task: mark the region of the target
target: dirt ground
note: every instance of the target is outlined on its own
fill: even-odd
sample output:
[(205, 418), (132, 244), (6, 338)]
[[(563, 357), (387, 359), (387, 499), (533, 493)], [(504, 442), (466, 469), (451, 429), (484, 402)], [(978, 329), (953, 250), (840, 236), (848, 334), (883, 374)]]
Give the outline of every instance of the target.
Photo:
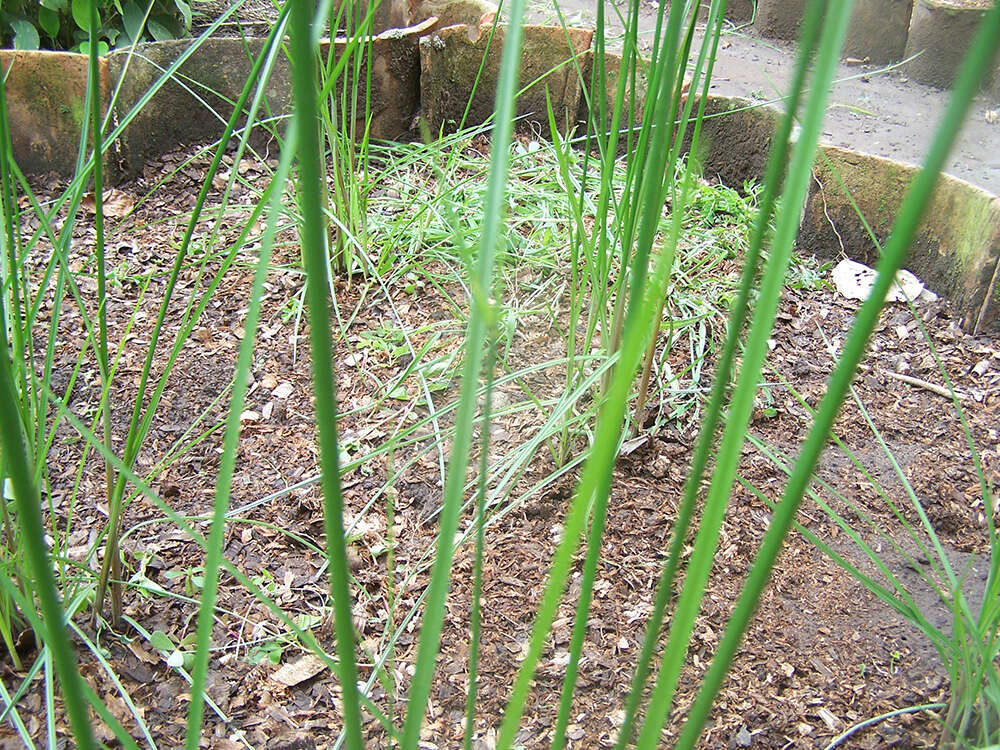
[[(931, 644), (797, 533), (793, 533), (716, 706), (704, 748), (825, 748), (835, 736), (870, 716), (947, 697), (947, 677)], [(244, 572), (269, 583), (288, 613), (316, 618), (320, 644), (333, 651), (321, 547), (323, 506), (315, 483), (298, 484), (316, 474), (306, 333), (289, 314), (301, 289), (294, 236), (286, 233), (270, 276), (231, 505), (245, 509), (227, 534), (226, 556)], [(613, 740), (690, 457), (694, 428), (651, 415), (648, 437), (623, 455), (616, 470), (603, 553), (570, 731), (571, 748), (603, 747)], [(857, 380), (858, 395), (926, 509), (976, 607), (986, 576), (984, 503), (964, 435), (951, 403), (928, 388), (901, 382), (890, 372), (942, 384), (934, 359), (908, 309), (888, 308)], [(326, 670), (289, 687), (276, 680), (272, 663), (250, 664), (255, 651), (278, 642), (281, 625), (233, 579), (223, 576), (208, 692), (223, 715), (207, 711), (204, 747), (331, 748), (339, 725), (337, 680)], [(524, 648), (574, 480), (570, 475), (513, 505), (504, 499), (489, 528), (484, 593), (484, 632), (476, 748), (489, 748)], [(373, 377), (388, 383), (407, 361), (361, 343), (381, 334), (383, 322), (458, 338), (450, 298), (464, 299), (463, 289), (427, 287), (418, 298), (395, 285), (387, 297), (340, 279), (336, 293), (341, 311), (353, 311), (356, 339), (338, 343), (340, 357), (357, 357), (338, 377), (343, 436), (362, 453), (387, 434), (424, 416), (408, 402), (390, 400), (373, 406)], [(808, 414), (782, 379), (814, 407), (858, 305), (824, 288), (785, 293), (770, 359), (774, 369), (751, 427), (751, 436), (793, 454), (809, 425)], [(208, 427), (219, 422), (239, 345), (253, 268), (232, 267), (190, 343), (185, 346), (139, 465), (148, 470), (203, 413)], [(851, 508), (823, 493), (853, 524), (868, 518), (889, 532), (889, 540), (866, 534), (935, 625), (948, 629), (950, 614), (918, 574), (929, 563), (902, 532), (889, 500), (912, 525), (919, 521), (856, 404), (846, 405), (836, 432), (886, 491), (883, 497), (843, 453), (831, 445), (817, 476), (851, 501)], [(947, 93), (846, 65), (832, 99), (825, 137), (831, 143), (918, 163)], [(160, 630), (178, 644), (193, 631), (195, 606), (185, 600), (202, 559), (198, 549), (170, 525), (140, 525), (159, 513), (141, 499), (126, 514), (128, 569), (177, 596), (126, 595), (126, 613), (150, 632)], [(1000, 488), (1000, 350), (997, 339), (964, 335), (941, 301), (917, 309), (962, 401), (989, 483)], [(738, 487), (727, 514), (719, 554), (676, 704), (679, 712), (689, 706), (700, 672), (706, 668), (771, 514), (766, 504), (745, 487)], [(368, 507), (385, 485), (387, 466), (377, 461), (344, 477), (349, 520), (357, 530), (351, 549), (361, 647), (370, 655), (387, 618), (384, 498)], [(181, 745), (189, 686), (144, 639), (129, 630), (99, 638), (107, 656), (161, 748)], [(163, 218), (191, 207), (207, 161), (202, 157), (179, 171), (111, 235), (109, 264), (133, 273), (166, 272), (182, 230)], [(423, 747), (459, 747), (467, 668), (472, 553), (460, 548)], [(409, 465), (397, 483), (396, 558), (400, 567), (415, 566), (434, 539), (441, 478), (429, 431), (395, 458), (396, 467)], [(715, 72), (717, 92), (768, 99), (785, 78), (792, 47), (733, 33)], [(581, 562), (537, 677), (519, 740), (526, 748), (544, 747), (554, 722)], [(213, 433), (176, 458), (154, 488), (180, 513), (197, 516), (210, 508), (221, 437)], [(985, 112), (999, 103), (979, 100), (953, 159), (952, 173), (1000, 194), (1000, 126), (986, 123)], [(883, 721), (852, 736), (842, 748), (932, 748), (940, 715), (926, 711)], [(522, 320), (510, 356), (520, 364), (555, 356), (560, 334), (539, 316)], [(85, 551), (102, 523), (100, 468), (83, 486), (87, 512), (77, 508), (70, 553)], [(849, 560), (868, 570), (850, 539), (809, 500), (798, 520)], [(759, 449), (745, 449), (740, 474), (766, 497), (777, 498), (784, 475)], [(517, 411), (497, 420), (491, 432), (495, 452), (510, 452), (538, 423)], [(104, 670), (86, 661), (83, 673), (128, 729), (136, 728)], [(184, 160), (178, 152), (149, 165), (136, 181), (119, 188), (136, 199)], [(44, 684), (36, 679), (19, 704), (35, 738), (44, 732)], [(130, 329), (121, 372), (139, 372), (152, 314)], [(403, 696), (419, 630), (411, 625), (397, 642), (395, 675)], [(70, 484), (80, 444), (60, 441), (50, 460), (58, 481)], [(541, 451), (514, 494), (523, 493), (554, 470), (547, 451)], [(110, 314), (119, 331), (140, 290), (126, 282)], [(92, 376), (78, 385), (72, 408), (87, 415), (100, 394)], [(417, 602), (424, 580), (397, 580), (397, 614)], [(529, 385), (540, 393), (560, 388), (560, 373), (543, 369)], [(114, 399), (120, 420), (135, 386), (125, 377)], [(185, 272), (182, 300), (205, 291), (192, 269)], [(92, 231), (80, 227), (74, 251), (82, 260), (92, 248)], [(0, 726), (0, 747), (22, 746), (7, 724)], [(375, 718), (367, 717), (372, 747), (386, 745)], [(376, 681), (370, 696), (384, 710), (391, 708), (384, 688)], [(592, 13), (586, 0), (568, 0), (567, 15)], [(509, 387), (499, 392), (500, 403), (516, 404), (524, 393)], [(68, 519), (67, 497), (52, 497), (59, 523)], [(58, 363), (65, 378), (76, 359), (70, 345)], [(6, 660), (0, 670), (8, 688), (20, 679)], [(158, 301), (163, 275), (155, 275), (145, 295)], [(286, 643), (281, 663), (292, 663), (302, 651)], [(361, 656), (361, 677), (371, 677), (371, 660)]]
[[(797, 533), (793, 533), (723, 690), (702, 744), (706, 748), (821, 748), (854, 723), (887, 711), (944, 699), (948, 682), (932, 646)], [(267, 583), (286, 612), (314, 618), (321, 645), (333, 649), (321, 547), (322, 505), (316, 484), (294, 485), (316, 474), (306, 333), (288, 313), (301, 287), (294, 236), (286, 232), (270, 273), (232, 500), (241, 511), (228, 532), (225, 555), (246, 574)], [(616, 468), (604, 547), (569, 737), (573, 748), (603, 747), (612, 740), (667, 545), (695, 432), (662, 416), (670, 403), (652, 403), (647, 438), (631, 446)], [(857, 380), (858, 392), (965, 579), (971, 602), (981, 595), (986, 567), (983, 501), (959, 422), (946, 398), (891, 377), (894, 372), (941, 383), (932, 355), (907, 309), (888, 308)], [(222, 715), (207, 712), (204, 747), (308, 748), (332, 746), (338, 724), (336, 679), (326, 670), (290, 686), (281, 683), (271, 662), (250, 664), (255, 650), (279, 643), (280, 623), (229, 576), (222, 577), (209, 690)], [(518, 501), (502, 497), (488, 531), (477, 748), (489, 748), (524, 648), (573, 483), (571, 474)], [(383, 333), (385, 320), (414, 332), (417, 345), (434, 331), (457, 341), (460, 330), (447, 295), (464, 301), (464, 292), (453, 284), (414, 296), (395, 283), (386, 296), (342, 279), (336, 283), (339, 309), (354, 318), (348, 340), (338, 342), (339, 356), (355, 363), (338, 374), (342, 437), (350, 451), (369, 451), (385, 435), (426, 415), (414, 400), (373, 403), (373, 380), (388, 383), (407, 361), (363, 342)], [(807, 412), (782, 382), (784, 377), (814, 406), (857, 306), (827, 288), (786, 292), (774, 338), (773, 367), (750, 433), (778, 450), (794, 451), (809, 424)], [(231, 380), (253, 268), (235, 264), (182, 354), (138, 466), (148, 470), (203, 413), (206, 427), (219, 423), (225, 401), (212, 405)], [(127, 573), (165, 588), (173, 597), (126, 591), (126, 615), (180, 644), (194, 629), (192, 593), (202, 554), (172, 525), (142, 525), (159, 513), (142, 498), (125, 515)], [(110, 235), (109, 265), (128, 273), (153, 273), (146, 299), (157, 301), (182, 227), (164, 218), (191, 208), (208, 159), (184, 166), (179, 152), (147, 167), (142, 177), (120, 188), (127, 204), (180, 165), (163, 187)], [(934, 302), (918, 308), (955, 387), (968, 397), (962, 404), (994, 492), (1000, 481), (1000, 352), (995, 339), (966, 337), (949, 316), (946, 303)], [(387, 619), (385, 500), (386, 462), (379, 458), (345, 475), (359, 635), (364, 654), (372, 654)], [(689, 706), (700, 671), (706, 667), (770, 516), (767, 505), (744, 487), (736, 490), (726, 517), (717, 562), (677, 701), (679, 712)], [(129, 627), (119, 635), (104, 631), (99, 642), (161, 748), (182, 744), (188, 683)], [(867, 535), (933, 622), (947, 628), (949, 613), (916, 574), (926, 564), (883, 498), (841, 452), (831, 447), (818, 476), (851, 501), (851, 508), (825, 495), (853, 524), (868, 516), (890, 536)], [(467, 544), (459, 552), (423, 748), (459, 747), (467, 667), (472, 554)], [(441, 476), (428, 429), (397, 455), (395, 553), (399, 570), (414, 568), (434, 540)], [(528, 705), (519, 740), (525, 747), (544, 747), (553, 724), (581, 563), (580, 559)], [(196, 517), (210, 508), (221, 437), (214, 433), (176, 458), (153, 487), (179, 512)], [(912, 525), (918, 519), (856, 406), (846, 407), (836, 430)], [(937, 715), (925, 712), (878, 723), (850, 738), (849, 748), (933, 747)], [(507, 360), (519, 366), (559, 356), (560, 335), (542, 315), (522, 319)], [(101, 471), (97, 465), (85, 481), (69, 541), (71, 556), (87, 549), (100, 525)], [(505, 456), (539, 427), (530, 411), (498, 416), (491, 430), (494, 454)], [(742, 477), (771, 499), (779, 496), (784, 476), (759, 450), (747, 447), (741, 462)], [(809, 501), (799, 517), (803, 525), (864, 569), (866, 563), (840, 529)], [(136, 727), (101, 667), (86, 660), (83, 672), (126, 727)], [(50, 460), (57, 488), (71, 483), (80, 443), (58, 440)], [(121, 371), (137, 373), (149, 334), (150, 313), (130, 329)], [(397, 642), (395, 676), (403, 695), (419, 632), (411, 622)], [(36, 738), (44, 729), (44, 684), (37, 679), (19, 704)], [(425, 578), (397, 580), (394, 622), (418, 600)], [(117, 289), (111, 329), (122, 330), (140, 287), (130, 282)], [(555, 468), (542, 449), (511, 493), (523, 494)], [(78, 388), (71, 408), (88, 415), (99, 395), (97, 379), (87, 376)], [(166, 323), (172, 331), (183, 301), (204, 291), (193, 267), (184, 273), (181, 299)], [(549, 367), (524, 384), (536, 393), (556, 392), (563, 376)], [(120, 422), (135, 385), (126, 377), (113, 397)], [(522, 402), (525, 393), (508, 384), (497, 392), (497, 409)], [(73, 249), (81, 263), (92, 247), (92, 231), (81, 226)], [(59, 524), (69, 518), (68, 496), (52, 497)], [(373, 748), (387, 744), (374, 718), (366, 725)], [(383, 684), (376, 682), (369, 695), (385, 711), (390, 707)], [(7, 724), (0, 729), (3, 747), (19, 747), (20, 741)], [(71, 342), (57, 363), (64, 378), (75, 356)], [(285, 643), (281, 663), (295, 663), (302, 651)], [(5, 661), (0, 669), (9, 687), (19, 678)], [(370, 656), (361, 656), (362, 679), (372, 675)], [(437, 396), (445, 404), (455, 396), (455, 382)], [(67, 342), (80, 331), (70, 316)], [(234, 236), (223, 224), (220, 245)], [(891, 539), (912, 557), (892, 552)]]

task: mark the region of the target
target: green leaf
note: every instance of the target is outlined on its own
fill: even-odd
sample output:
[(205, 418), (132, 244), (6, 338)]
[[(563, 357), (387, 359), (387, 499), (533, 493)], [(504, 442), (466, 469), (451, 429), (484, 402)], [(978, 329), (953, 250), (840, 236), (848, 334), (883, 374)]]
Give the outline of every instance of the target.
[(248, 661), (253, 665), (258, 665), (267, 661), (276, 665), (280, 663), (283, 653), (282, 645), (272, 641), (253, 647), (248, 656)]
[(39, 8), (38, 17), (39, 25), (49, 37), (54, 38), (58, 35), (60, 28), (60, 24), (58, 14), (56, 10), (43, 6)]
[(176, 38), (174, 34), (164, 25), (159, 21), (150, 19), (147, 25), (148, 29), (154, 40), (159, 41), (164, 41)]
[(48, 10), (59, 12), (63, 12), (67, 10), (69, 6), (69, 0), (39, 0), (40, 6)]
[(131, 40), (136, 40), (141, 37), (144, 19), (144, 13), (135, 2), (130, 0), (123, 5), (122, 16), (124, 28), (126, 33)]
[(39, 47), (39, 36), (37, 31), (33, 25), (27, 20), (20, 19), (12, 22), (11, 26), (14, 32), (14, 48), (21, 50), (37, 50)]
[(184, 18), (184, 29), (189, 30), (192, 23), (192, 11), (189, 3), (184, 0), (173, 0), (178, 10)]
[[(72, 0), (71, 10), (73, 18), (77, 26), (81, 29), (89, 32), (90, 28), (90, 8), (91, 2), (96, 2), (96, 0)], [(99, 23), (101, 22), (98, 13)]]
[(161, 652), (171, 653), (175, 650), (175, 646), (169, 637), (163, 631), (157, 630), (150, 635), (150, 642), (151, 646)]
[(324, 617), (321, 615), (317, 615), (304, 613), (297, 616), (295, 619), (297, 625), (304, 630), (309, 630), (322, 624)]
[[(101, 56), (106, 55), (109, 51), (109, 45), (103, 40), (98, 42), (98, 55)], [(90, 51), (90, 45), (89, 41), (83, 41), (78, 46), (77, 50), (82, 54), (89, 55)]]

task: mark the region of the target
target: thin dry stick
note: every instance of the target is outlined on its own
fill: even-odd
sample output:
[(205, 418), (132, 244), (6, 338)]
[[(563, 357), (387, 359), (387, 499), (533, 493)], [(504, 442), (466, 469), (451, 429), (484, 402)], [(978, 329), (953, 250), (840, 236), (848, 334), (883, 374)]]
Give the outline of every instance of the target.
[(973, 331), (973, 336), (978, 335), (983, 325), (989, 307), (990, 301), (994, 295), (1000, 274), (1000, 258), (998, 260), (985, 295)]
[(890, 371), (885, 371), (885, 375), (905, 383), (922, 388), (949, 399), (953, 396), (961, 400), (973, 400), (970, 395), (962, 392), (954, 391), (954, 393), (947, 388), (922, 379)]
[[(846, 251), (843, 239), (828, 211), (828, 206), (825, 191), (825, 187), (816, 174), (813, 174), (813, 179), (819, 187), (819, 194), (822, 200), (823, 206), (823, 212), (826, 219), (837, 238), (843, 257), (849, 257)], [(807, 205), (803, 204), (803, 216), (804, 216)]]

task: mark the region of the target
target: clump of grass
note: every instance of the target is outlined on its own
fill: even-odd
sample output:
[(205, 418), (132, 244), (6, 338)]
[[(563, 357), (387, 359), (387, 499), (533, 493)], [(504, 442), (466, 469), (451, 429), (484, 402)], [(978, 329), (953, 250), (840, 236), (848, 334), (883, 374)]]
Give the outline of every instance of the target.
[[(238, 116), (219, 143), (165, 286), (121, 452), (108, 426), (117, 355), (105, 316), (113, 304), (99, 230), (94, 260), (98, 305), (78, 293), (82, 274), (66, 263), (67, 229), (55, 234), (36, 200), (33, 206), (54, 249), (37, 283), (25, 259), (43, 251), (40, 239), (23, 237), (15, 184), (31, 199), (0, 127), (0, 205), (3, 209), (4, 270), (0, 370), (3, 470), (16, 504), (3, 504), (10, 577), (4, 576), (0, 635), (9, 648), (25, 621), (43, 645), (29, 676), (54, 663), (79, 747), (92, 747), (88, 710), (94, 709), (125, 747), (137, 744), (81, 678), (62, 630), (90, 599), (100, 612), (106, 587), (112, 591), (112, 627), (130, 626), (191, 684), (186, 746), (199, 747), (205, 708), (225, 718), (205, 692), (221, 570), (233, 576), (293, 638), (338, 676), (343, 744), (364, 747), (363, 709), (391, 742), (417, 749), (438, 660), (457, 546), (474, 537), (473, 591), (482, 590), (488, 525), (524, 496), (563, 476), (576, 481), (528, 644), (499, 724), (497, 748), (513, 747), (540, 659), (578, 554), (585, 556), (552, 746), (563, 746), (589, 614), (615, 462), (629, 431), (649, 428), (642, 403), (667, 404), (651, 422), (699, 423), (699, 436), (616, 745), (656, 748), (669, 715), (711, 569), (788, 269), (833, 72), (852, 3), (809, 2), (795, 81), (763, 185), (740, 194), (701, 182), (696, 166), (700, 128), (726, 3), (712, 0), (705, 37), (696, 41), (697, 3), (660, 4), (651, 60), (638, 58), (638, 0), (629, 3), (621, 73), (612, 87), (603, 56), (605, 3), (598, 4), (598, 52), (587, 94), (591, 115), (576, 144), (562, 138), (549, 114), (550, 143), (515, 135), (513, 128), (524, 2), (516, 0), (510, 10), (489, 141), (489, 168), (466, 154), (468, 132), (429, 144), (381, 145), (369, 140), (370, 14), (351, 7), (349, 54), (332, 54), (320, 65), (315, 9), (307, 2), (287, 6), (296, 107), (277, 165), (237, 241), (217, 267), (192, 258), (192, 239)], [(232, 480), (264, 286), (276, 233), (287, 217), (286, 187), (292, 173), (301, 242), (319, 460), (323, 506), (325, 555), (336, 644), (332, 655), (318, 644), (310, 621), (292, 617), (276, 603), (266, 576), (247, 576), (223, 555), (227, 523), (248, 522), (252, 504), (230, 508)], [(224, 273), (241, 253), (255, 271), (229, 403), (207, 537), (153, 491), (135, 462), (177, 359)], [(933, 182), (1000, 36), (1000, 5), (988, 13), (923, 176), (916, 182), (885, 251), (875, 292), (860, 311), (723, 638), (681, 728), (677, 747), (693, 747), (770, 573), (874, 326), (883, 299), (927, 204)], [(359, 685), (359, 648), (353, 620), (359, 606), (351, 580), (342, 475), (385, 460), (386, 484), (370, 498), (395, 516), (393, 486), (410, 462), (434, 453), (442, 486), (434, 511), (435, 541), (403, 572), (391, 557), (386, 614), (368, 679)], [(341, 314), (331, 270), (365, 272), (358, 294), (417, 297), (434, 288), (456, 316), (443, 324), (407, 329), (397, 311), (362, 343), (406, 364), (363, 407), (407, 400), (392, 432), (369, 447), (347, 439), (337, 426), (357, 415), (337, 407), (335, 337), (348, 339), (356, 312)], [(204, 551), (204, 562), (185, 571), (198, 622), (192, 638), (177, 642), (126, 616), (121, 610), (120, 521), (131, 498), (144, 497)], [(62, 423), (104, 466), (110, 513), (101, 575), (54, 575), (39, 509), (48, 449)], [(947, 742), (998, 739), (991, 712), (975, 709), (994, 697), (996, 606), (974, 618), (951, 587), (957, 621), (986, 648), (958, 651)], [(30, 291), (55, 287), (56, 309), (72, 303), (89, 324), (76, 369), (90, 368), (101, 387), (100, 405), (86, 423), (52, 384), (55, 312), (43, 356), (33, 348), (32, 333), (46, 329)], [(99, 154), (116, 132), (94, 106), (89, 150), (82, 149), (78, 174), (56, 209), (66, 207), (70, 227), (89, 179), (101, 193)], [(163, 375), (150, 374), (180, 273), (190, 265), (210, 294), (185, 306)], [(490, 426), (497, 414), (535, 410), (533, 429), (517, 447), (503, 454), (489, 444)], [(279, 48), (284, 16), (236, 105), (254, 112)], [(418, 625), (419, 645), (409, 684), (396, 678), (394, 645), (403, 629)], [(531, 361), (517, 360), (528, 318), (549, 326), (553, 347)], [(406, 612), (397, 612), (396, 576), (428, 583)], [(521, 479), (546, 444), (555, 470), (526, 490)], [(479, 702), (471, 679), (466, 704), (466, 745), (470, 744)], [(471, 673), (475, 674), (480, 641), (478, 598), (472, 615)], [(531, 385), (529, 375), (544, 369), (560, 374), (548, 391)], [(377, 679), (391, 694), (387, 713), (370, 698)], [(259, 245), (248, 246), (249, 227), (263, 217), (267, 226)], [(74, 628), (111, 678), (98, 644)], [(502, 406), (495, 396), (509, 387), (520, 399)], [(793, 146), (789, 135), (801, 103), (802, 127)], [(146, 741), (153, 742), (137, 707), (133, 713)], [(681, 555), (690, 531), (696, 537), (689, 556)], [(681, 147), (690, 128), (694, 159)]]

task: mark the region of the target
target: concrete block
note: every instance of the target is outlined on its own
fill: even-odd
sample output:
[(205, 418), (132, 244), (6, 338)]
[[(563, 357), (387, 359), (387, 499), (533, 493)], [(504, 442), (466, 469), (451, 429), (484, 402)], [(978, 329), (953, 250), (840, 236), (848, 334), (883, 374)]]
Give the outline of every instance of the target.
[[(904, 66), (904, 72), (913, 79), (922, 83), (942, 87), (951, 86), (979, 25), (986, 12), (987, 4), (963, 2), (959, 0), (914, 0), (914, 4), (904, 56), (920, 55)], [(995, 82), (988, 80), (985, 84), (989, 87)]]
[[(421, 81), (421, 111), (432, 131), (455, 128), (461, 121), (471, 95), (472, 100), (466, 125), (482, 123), (492, 114), (501, 53), (506, 31), (506, 25), (497, 25), (494, 33), (491, 23), (477, 26), (452, 26), (420, 39)], [(517, 113), (547, 130), (546, 93), (550, 96), (558, 124), (574, 124), (581, 96), (581, 64), (591, 43), (593, 31), (541, 26), (527, 26), (524, 31), (520, 76), (521, 93), (517, 103)]]
[[(0, 75), (6, 76), (5, 91), (14, 156), (20, 168), (27, 174), (42, 174), (52, 171), (67, 178), (74, 173), (85, 110), (89, 60), (86, 55), (60, 52), (0, 50)], [(110, 80), (107, 59), (100, 58), (99, 68), (102, 108), (107, 106)]]
[[(263, 49), (264, 39), (247, 40), (247, 48), (241, 39), (221, 38), (204, 41), (142, 108), (123, 130), (120, 147), (124, 169), (130, 173), (138, 170), (150, 159), (183, 144), (204, 143), (220, 136), (252, 68), (252, 58)], [(169, 66), (188, 49), (192, 41), (150, 42), (138, 47), (134, 56), (127, 51), (112, 52), (107, 59), (114, 79), (122, 78), (121, 92), (116, 107), (119, 121), (124, 121), (128, 113), (154, 85)], [(265, 91), (271, 112), (277, 114), (287, 112), (290, 104), (290, 74), (285, 56), (281, 56)], [(258, 131), (262, 141), (269, 136), (265, 131)]]
[(801, 22), (807, 0), (758, 0), (756, 18), (754, 22), (754, 28), (759, 35), (768, 38), (794, 40), (798, 38)]
[(913, 0), (857, 0), (851, 19), (843, 47), (843, 55), (860, 59), (867, 59), (874, 64), (886, 64), (903, 59), (907, 39)]

